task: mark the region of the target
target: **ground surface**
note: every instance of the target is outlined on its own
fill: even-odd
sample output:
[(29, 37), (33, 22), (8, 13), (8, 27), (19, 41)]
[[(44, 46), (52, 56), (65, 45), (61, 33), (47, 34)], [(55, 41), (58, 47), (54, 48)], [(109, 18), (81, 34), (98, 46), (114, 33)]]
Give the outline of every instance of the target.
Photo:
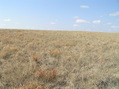
[(1, 28), (0, 33), (0, 89), (119, 89), (119, 33), (105, 33), (87, 32), (83, 32), (53, 31), (32, 31), (24, 30), (26, 31), (16, 30), (2, 30)]

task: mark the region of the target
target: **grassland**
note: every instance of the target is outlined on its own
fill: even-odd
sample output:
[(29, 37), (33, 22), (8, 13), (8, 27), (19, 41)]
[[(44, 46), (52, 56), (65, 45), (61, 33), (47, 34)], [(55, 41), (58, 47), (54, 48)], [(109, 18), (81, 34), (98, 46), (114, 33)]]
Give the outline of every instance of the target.
[(119, 89), (119, 33), (105, 33), (94, 32), (66, 31), (45, 31), (15, 30), (9, 30), (1, 29), (0, 32), (0, 89)]

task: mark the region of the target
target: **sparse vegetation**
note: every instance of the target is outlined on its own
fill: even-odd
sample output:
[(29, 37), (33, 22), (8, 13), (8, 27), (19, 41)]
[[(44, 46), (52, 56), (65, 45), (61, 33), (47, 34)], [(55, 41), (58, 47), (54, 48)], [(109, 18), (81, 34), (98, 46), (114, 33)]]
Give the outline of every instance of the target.
[(71, 31), (73, 32), (63, 31), (45, 31), (15, 30), (2, 30), (1, 28), (0, 33), (0, 89), (119, 89), (119, 33), (110, 33), (88, 32), (79, 32)]

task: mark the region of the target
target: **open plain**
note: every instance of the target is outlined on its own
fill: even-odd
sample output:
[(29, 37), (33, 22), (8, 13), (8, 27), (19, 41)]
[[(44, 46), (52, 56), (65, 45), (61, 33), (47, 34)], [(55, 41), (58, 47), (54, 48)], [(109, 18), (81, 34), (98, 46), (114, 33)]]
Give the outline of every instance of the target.
[(13, 30), (1, 29), (0, 32), (0, 89), (119, 89), (119, 33), (109, 33), (93, 32), (71, 31), (55, 31), (21, 30)]

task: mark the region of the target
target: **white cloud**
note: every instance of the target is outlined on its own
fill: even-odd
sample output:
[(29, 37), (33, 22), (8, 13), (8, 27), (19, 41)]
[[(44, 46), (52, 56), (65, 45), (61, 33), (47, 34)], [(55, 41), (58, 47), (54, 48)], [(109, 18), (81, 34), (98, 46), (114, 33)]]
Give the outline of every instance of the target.
[(119, 12), (117, 12), (109, 14), (109, 16), (119, 16)]
[(75, 16), (73, 17), (74, 19), (79, 18), (79, 16)]
[(55, 22), (51, 22), (50, 24), (55, 25), (56, 23)]
[(80, 8), (91, 8), (89, 6), (85, 5), (81, 5)]
[(77, 24), (72, 25), (75, 27), (76, 27), (80, 26)]
[(119, 26), (113, 26), (110, 28), (118, 28), (119, 30)]
[(107, 22), (109, 23), (106, 24), (111, 25), (112, 23)]
[(100, 18), (101, 18), (105, 16), (100, 16)]
[(7, 24), (0, 24), (0, 26), (5, 26)]
[(78, 19), (77, 18), (76, 23), (90, 23), (88, 21), (80, 19)]
[(5, 22), (10, 22), (12, 20), (8, 18), (3, 20)]
[(100, 24), (102, 22), (99, 20), (95, 20), (91, 22), (95, 24)]

